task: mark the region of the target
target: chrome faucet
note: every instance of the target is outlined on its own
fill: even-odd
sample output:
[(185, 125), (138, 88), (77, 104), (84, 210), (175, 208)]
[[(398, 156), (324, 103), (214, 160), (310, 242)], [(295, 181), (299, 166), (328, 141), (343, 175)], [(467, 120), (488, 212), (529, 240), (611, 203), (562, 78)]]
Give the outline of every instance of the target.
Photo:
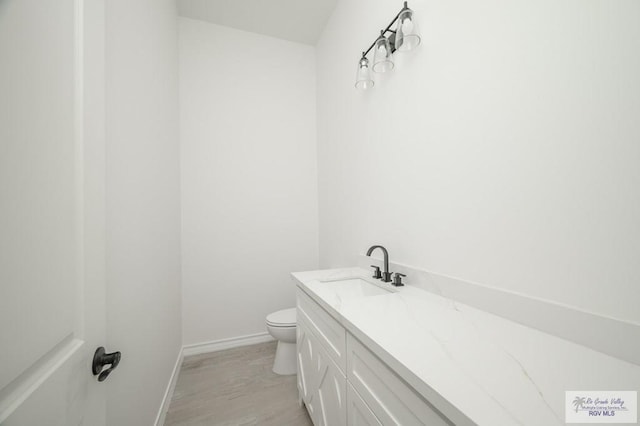
[[(389, 272), (389, 265), (388, 252), (383, 246), (379, 245), (374, 245), (369, 248), (366, 254), (367, 256), (371, 256), (371, 254), (374, 250), (378, 248), (382, 250), (384, 258), (384, 270), (381, 278), (383, 282), (391, 282), (392, 280), (391, 278), (392, 272)], [(378, 278), (380, 277), (375, 277)]]

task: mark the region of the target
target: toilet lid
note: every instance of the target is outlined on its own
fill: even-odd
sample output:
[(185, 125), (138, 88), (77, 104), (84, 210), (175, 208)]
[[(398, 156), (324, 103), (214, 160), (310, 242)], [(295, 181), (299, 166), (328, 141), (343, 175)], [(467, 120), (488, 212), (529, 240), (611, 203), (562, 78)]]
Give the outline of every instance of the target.
[(266, 318), (266, 322), (270, 325), (283, 327), (286, 326), (296, 326), (296, 308), (291, 308), (282, 310), (269, 314)]

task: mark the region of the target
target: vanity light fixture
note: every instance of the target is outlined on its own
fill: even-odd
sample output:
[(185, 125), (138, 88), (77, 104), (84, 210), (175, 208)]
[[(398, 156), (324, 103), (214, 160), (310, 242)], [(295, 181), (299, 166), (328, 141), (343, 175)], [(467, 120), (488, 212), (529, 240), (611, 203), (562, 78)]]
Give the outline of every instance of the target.
[(357, 89), (365, 90), (374, 86), (374, 82), (371, 76), (369, 61), (363, 52), (362, 58), (360, 60), (358, 64), (358, 68), (356, 81), (356, 85), (355, 85)]
[[(389, 71), (394, 68), (394, 64), (392, 54), (397, 51), (403, 52), (411, 50), (420, 44), (421, 40), (415, 20), (414, 12), (408, 6), (407, 1), (405, 1), (404, 6), (385, 29), (380, 31), (380, 35), (367, 50), (363, 52), (358, 64), (357, 76), (355, 85), (357, 89), (364, 90), (368, 89), (374, 86), (374, 82), (371, 77), (369, 62), (366, 55), (374, 48), (374, 54), (373, 71), (377, 73), (381, 73)], [(390, 29), (397, 23), (395, 30)]]
[(383, 73), (392, 70), (394, 67), (392, 56), (392, 50), (391, 45), (389, 39), (385, 37), (381, 29), (380, 35), (375, 43), (374, 58), (373, 71), (379, 73)]
[(395, 36), (395, 49), (401, 52), (409, 51), (416, 47), (420, 44), (421, 40), (414, 17), (414, 13), (411, 9), (407, 7), (407, 2), (404, 2), (404, 7), (398, 15), (398, 18)]

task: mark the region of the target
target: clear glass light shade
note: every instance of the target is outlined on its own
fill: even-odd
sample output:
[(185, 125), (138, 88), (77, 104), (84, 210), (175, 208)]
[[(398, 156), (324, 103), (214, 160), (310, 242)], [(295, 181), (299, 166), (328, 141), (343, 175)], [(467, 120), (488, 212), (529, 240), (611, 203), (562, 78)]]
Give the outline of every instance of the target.
[(374, 58), (373, 71), (379, 73), (383, 73), (391, 70), (395, 67), (392, 58), (391, 46), (388, 39), (381, 34), (379, 38), (376, 41), (374, 47)]
[(421, 40), (418, 30), (418, 27), (411, 9), (405, 7), (400, 13), (398, 18), (395, 39), (395, 49), (402, 52), (411, 50), (420, 44)]
[(371, 72), (368, 59), (366, 57), (362, 57), (358, 62), (358, 66), (355, 86), (357, 89), (364, 90), (368, 89), (374, 86), (374, 82), (371, 76)]

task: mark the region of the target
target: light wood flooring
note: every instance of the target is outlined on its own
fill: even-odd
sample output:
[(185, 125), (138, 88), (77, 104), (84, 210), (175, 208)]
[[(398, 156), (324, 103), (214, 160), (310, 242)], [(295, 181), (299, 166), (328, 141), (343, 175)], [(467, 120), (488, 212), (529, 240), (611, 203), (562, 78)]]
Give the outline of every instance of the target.
[(265, 343), (185, 358), (179, 375), (174, 393), (165, 421), (165, 426), (207, 425), (224, 426), (249, 425), (280, 426), (308, 426), (312, 425), (305, 408), (298, 405), (298, 398), (296, 376), (279, 376), (271, 371), (277, 342)]

